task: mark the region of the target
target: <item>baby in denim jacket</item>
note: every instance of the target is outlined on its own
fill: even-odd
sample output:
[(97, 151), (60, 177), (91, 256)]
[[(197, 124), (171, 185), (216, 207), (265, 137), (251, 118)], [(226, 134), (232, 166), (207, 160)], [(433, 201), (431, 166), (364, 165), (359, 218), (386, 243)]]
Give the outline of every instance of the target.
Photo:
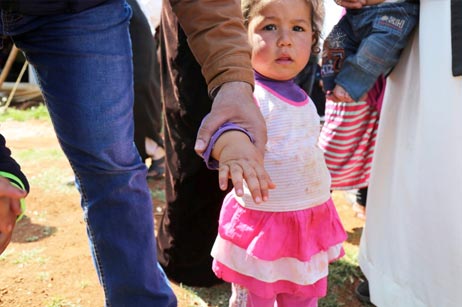
[[(369, 90), (381, 75), (385, 76), (389, 74), (398, 61), (401, 53), (418, 21), (419, 11), (419, 0), (368, 0), (366, 6), (360, 9), (347, 9), (345, 14), (332, 30), (324, 42), (322, 56), (322, 68), (321, 72), (324, 90), (329, 100), (340, 102), (364, 101)], [(341, 0), (336, 0), (337, 4), (341, 5)]]

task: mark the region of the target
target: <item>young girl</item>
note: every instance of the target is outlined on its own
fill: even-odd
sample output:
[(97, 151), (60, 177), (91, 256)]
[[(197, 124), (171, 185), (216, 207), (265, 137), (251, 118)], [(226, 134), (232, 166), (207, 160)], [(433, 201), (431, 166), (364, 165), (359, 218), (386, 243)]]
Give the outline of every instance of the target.
[[(214, 259), (213, 270), (217, 276), (232, 284), (232, 295), (229, 306), (274, 306), (277, 301), (277, 307), (290, 306), (317, 306), (318, 297), (326, 296), (328, 264), (343, 255), (342, 242), (347, 238), (330, 196), (330, 177), (322, 152), (317, 146), (320, 127), (320, 120), (314, 104), (304, 91), (292, 80), (307, 65), (312, 49), (318, 52), (317, 42), (322, 24), (323, 10), (323, 0), (243, 0), (242, 6), (251, 44), (253, 48), (252, 61), (255, 72), (256, 84), (254, 95), (267, 124), (268, 136), (264, 160), (266, 168), (275, 187), (266, 201), (255, 201), (248, 188), (260, 180), (258, 174), (252, 174), (251, 162), (255, 149), (248, 135), (234, 129), (240, 128), (233, 124), (220, 130), (210, 155), (220, 163), (219, 180), (224, 183), (230, 175), (236, 187), (225, 199), (220, 216), (218, 235), (211, 253)], [(239, 182), (246, 179), (243, 190)], [(205, 159), (211, 164), (206, 152)]]

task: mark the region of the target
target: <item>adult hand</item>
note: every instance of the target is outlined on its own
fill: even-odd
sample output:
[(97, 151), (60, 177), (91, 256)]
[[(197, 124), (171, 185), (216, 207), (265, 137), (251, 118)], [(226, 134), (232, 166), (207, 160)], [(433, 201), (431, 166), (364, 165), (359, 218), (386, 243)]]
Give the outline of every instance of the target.
[(338, 5), (343, 7), (347, 9), (358, 9), (363, 7), (367, 2), (367, 0), (334, 0), (334, 2)]
[(211, 111), (201, 124), (196, 141), (195, 148), (196, 152), (201, 155), (205, 150), (213, 133), (217, 131), (220, 126), (227, 122), (232, 122), (245, 129), (251, 133), (255, 141), (255, 145), (263, 157), (264, 149), (267, 140), (266, 125), (261, 113), (254, 101), (252, 87), (247, 82), (229, 82), (222, 85), (213, 102)]
[(21, 215), (20, 199), (26, 196), (26, 192), (13, 186), (6, 178), (0, 177), (0, 254), (4, 251), (10, 242), (13, 231), (16, 221), (17, 216)]

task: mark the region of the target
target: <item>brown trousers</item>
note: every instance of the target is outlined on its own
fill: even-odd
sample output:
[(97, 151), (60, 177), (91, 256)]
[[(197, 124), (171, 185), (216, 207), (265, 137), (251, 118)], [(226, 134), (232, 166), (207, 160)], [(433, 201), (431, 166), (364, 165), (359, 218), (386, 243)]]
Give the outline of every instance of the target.
[(161, 221), (157, 241), (159, 262), (170, 279), (192, 286), (210, 286), (220, 282), (211, 269), (212, 259), (210, 252), (217, 233), (219, 213), (223, 199), (227, 193), (219, 189), (217, 172), (207, 169), (203, 160), (194, 151), (194, 145), (198, 129), (203, 118), (210, 110), (212, 102), (207, 94), (207, 87), (199, 66), (188, 46), (185, 35), (178, 24), (172, 12), (165, 8), (161, 17), (160, 38), (161, 87), (164, 106), (164, 136), (166, 155), (166, 196), (167, 206)]

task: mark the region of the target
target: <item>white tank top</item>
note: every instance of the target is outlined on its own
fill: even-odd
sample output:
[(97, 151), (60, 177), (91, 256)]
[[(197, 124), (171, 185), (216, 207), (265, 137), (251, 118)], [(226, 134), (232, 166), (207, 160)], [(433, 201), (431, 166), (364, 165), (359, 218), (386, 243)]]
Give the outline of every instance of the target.
[(264, 166), (276, 185), (276, 189), (270, 190), (269, 200), (260, 204), (255, 204), (246, 185), (244, 185), (244, 194), (243, 198), (235, 196), (241, 205), (255, 210), (280, 212), (306, 209), (323, 203), (330, 198), (330, 175), (325, 162), (323, 153), (317, 145), (320, 131), (320, 120), (313, 102), (309, 97), (303, 102), (295, 102), (282, 97), (270, 89), (258, 83), (255, 87), (254, 95), (267, 124), (268, 140), (265, 150)]

